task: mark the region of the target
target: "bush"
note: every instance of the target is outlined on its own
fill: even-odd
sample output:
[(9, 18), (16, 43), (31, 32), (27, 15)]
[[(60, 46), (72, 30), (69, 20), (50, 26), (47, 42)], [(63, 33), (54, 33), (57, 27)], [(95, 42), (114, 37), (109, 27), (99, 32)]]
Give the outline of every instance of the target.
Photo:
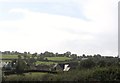
[(99, 60), (101, 61), (98, 61), (97, 65), (100, 67), (105, 67), (106, 66), (106, 62), (103, 60)]
[(93, 76), (93, 78), (99, 81), (114, 81), (119, 80), (120, 82), (120, 69), (116, 67), (114, 68), (98, 68), (94, 71)]
[(90, 68), (95, 67), (96, 63), (91, 59), (86, 59), (88, 60), (82, 60), (80, 63), (80, 68)]
[(98, 68), (87, 69), (81, 70), (75, 70), (67, 72), (61, 73), (55, 75), (51, 75), (47, 74), (47, 76), (44, 76), (44, 80), (51, 81), (120, 81), (120, 69), (116, 67), (114, 68), (108, 68), (106, 67), (102, 68), (98, 67)]

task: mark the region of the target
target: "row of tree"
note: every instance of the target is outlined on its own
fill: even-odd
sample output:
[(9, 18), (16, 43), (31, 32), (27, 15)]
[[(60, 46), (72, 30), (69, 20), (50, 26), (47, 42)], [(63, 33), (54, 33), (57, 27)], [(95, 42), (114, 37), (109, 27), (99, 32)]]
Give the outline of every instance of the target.
[[(71, 57), (76, 59), (77, 58), (89, 58), (93, 57), (98, 58), (105, 57), (100, 55), (101, 54), (87, 55), (83, 54), (82, 56), (78, 56), (77, 54), (73, 54), (69, 51), (66, 52), (62, 54), (50, 52), (46, 51), (43, 53), (39, 53), (35, 52), (35, 53), (26, 52), (22, 53), (17, 51), (3, 51), (5, 52), (0, 52), (4, 55), (20, 55), (18, 54), (25, 55), (29, 55), (38, 56), (51, 57), (63, 57), (61, 56)], [(113, 56), (106, 56), (106, 58), (113, 58)]]

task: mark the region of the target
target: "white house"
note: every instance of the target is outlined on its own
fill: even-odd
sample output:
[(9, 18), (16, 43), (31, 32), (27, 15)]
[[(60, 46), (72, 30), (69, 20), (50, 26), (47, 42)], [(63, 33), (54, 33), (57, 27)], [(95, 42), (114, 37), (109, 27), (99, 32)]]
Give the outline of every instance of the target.
[(55, 64), (53, 67), (54, 70), (59, 71), (69, 71), (69, 68), (70, 70), (69, 64)]
[(63, 71), (69, 71), (70, 67), (69, 68), (69, 64), (65, 64), (64, 67)]

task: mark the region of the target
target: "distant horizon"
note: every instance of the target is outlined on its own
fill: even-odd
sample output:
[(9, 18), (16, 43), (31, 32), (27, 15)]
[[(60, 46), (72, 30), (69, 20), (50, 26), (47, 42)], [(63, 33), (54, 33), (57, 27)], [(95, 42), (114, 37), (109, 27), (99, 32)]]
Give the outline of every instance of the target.
[[(65, 52), (52, 52), (52, 51), (44, 51), (44, 52), (17, 51), (17, 52), (19, 52), (19, 53), (24, 53), (24, 52), (27, 52), (27, 53), (30, 52), (30, 54), (34, 54), (34, 53), (40, 54), (40, 53), (44, 53), (44, 52), (51, 52), (55, 54), (55, 53), (58, 53), (58, 54), (63, 54), (67, 52), (71, 52), (71, 54), (77, 54), (77, 56), (82, 56), (84, 54), (87, 56), (91, 55), (91, 56), (93, 56), (98, 54), (100, 54), (101, 56), (113, 56), (113, 57), (117, 57), (118, 55), (104, 55), (99, 53), (93, 53), (93, 54), (85, 54), (85, 53), (81, 53), (81, 54), (73, 53), (71, 51), (65, 51)], [(0, 51), (0, 53), (2, 54), (1, 52), (6, 52), (6, 51)], [(12, 51), (9, 51), (9, 52), (12, 52)], [(16, 50), (14, 52), (16, 52)], [(7, 50), (8, 51), (8, 50)]]

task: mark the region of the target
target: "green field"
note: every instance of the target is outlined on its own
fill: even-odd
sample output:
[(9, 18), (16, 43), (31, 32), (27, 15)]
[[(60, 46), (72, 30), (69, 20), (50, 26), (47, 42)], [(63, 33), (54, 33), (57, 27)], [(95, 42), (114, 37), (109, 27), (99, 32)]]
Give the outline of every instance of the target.
[[(66, 57), (45, 57), (49, 60), (56, 61), (61, 61), (70, 60), (72, 58)], [(18, 57), (18, 55), (2, 55), (2, 59), (17, 59)], [(48, 65), (56, 63), (54, 62), (49, 62), (37, 61), (36, 64), (45, 64)], [(3, 60), (3, 62), (6, 62), (6, 60)], [(36, 59), (38, 58), (36, 57), (35, 57)]]
[[(64, 57), (45, 57), (49, 60), (57, 61), (61, 61), (70, 60), (72, 58)], [(17, 59), (18, 57), (18, 55), (2, 55), (2, 58), (5, 59)]]
[(18, 55), (2, 55), (2, 58), (5, 59), (17, 59), (18, 57)]
[(2, 60), (2, 62), (12, 62), (12, 60)]
[(72, 58), (66, 57), (45, 57), (49, 60), (57, 61), (61, 61), (70, 60)]
[(55, 62), (49, 62), (41, 61), (37, 61), (36, 64), (38, 65), (39, 64), (50, 65), (55, 64)]
[(6, 81), (20, 81), (18, 80), (23, 81), (30, 81), (39, 80), (40, 81), (43, 76), (47, 74), (48, 73), (36, 72), (32, 72), (30, 73), (25, 73), (21, 75), (13, 74), (15, 75), (10, 75), (6, 77), (5, 78)]

